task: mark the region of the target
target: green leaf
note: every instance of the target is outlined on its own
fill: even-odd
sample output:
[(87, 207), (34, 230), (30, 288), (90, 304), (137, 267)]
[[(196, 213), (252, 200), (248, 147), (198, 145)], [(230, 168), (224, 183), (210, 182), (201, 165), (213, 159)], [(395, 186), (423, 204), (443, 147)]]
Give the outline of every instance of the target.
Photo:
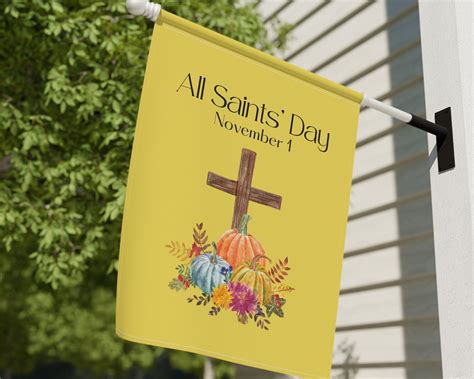
[(62, 6), (59, 2), (53, 1), (51, 4), (52, 8), (55, 13), (63, 13), (64, 11), (64, 10)]
[(186, 288), (183, 283), (176, 278), (174, 278), (169, 282), (168, 286), (169, 288), (178, 292), (182, 290), (186, 290)]

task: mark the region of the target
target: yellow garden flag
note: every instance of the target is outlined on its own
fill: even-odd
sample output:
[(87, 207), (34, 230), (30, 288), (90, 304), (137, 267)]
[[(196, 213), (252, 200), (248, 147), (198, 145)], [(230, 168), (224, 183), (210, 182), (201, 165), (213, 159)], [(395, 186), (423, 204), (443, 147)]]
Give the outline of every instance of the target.
[(117, 300), (117, 333), (127, 340), (193, 352), (268, 370), (311, 378), (328, 378), (330, 372), (358, 116), (362, 95), (163, 11), (155, 26), (144, 83), (131, 161), (122, 232)]

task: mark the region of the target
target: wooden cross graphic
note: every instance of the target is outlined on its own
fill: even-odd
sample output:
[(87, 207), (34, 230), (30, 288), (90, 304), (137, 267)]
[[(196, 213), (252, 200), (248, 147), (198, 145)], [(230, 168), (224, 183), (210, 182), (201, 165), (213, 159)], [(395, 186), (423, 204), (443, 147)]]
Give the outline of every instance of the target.
[(235, 196), (234, 210), (232, 224), (231, 228), (238, 228), (241, 218), (248, 210), (249, 201), (251, 201), (275, 208), (280, 210), (282, 201), (282, 197), (259, 189), (253, 188), (251, 185), (256, 157), (256, 152), (246, 149), (242, 149), (240, 165), (237, 181), (223, 177), (212, 172), (208, 172), (207, 181), (208, 185)]

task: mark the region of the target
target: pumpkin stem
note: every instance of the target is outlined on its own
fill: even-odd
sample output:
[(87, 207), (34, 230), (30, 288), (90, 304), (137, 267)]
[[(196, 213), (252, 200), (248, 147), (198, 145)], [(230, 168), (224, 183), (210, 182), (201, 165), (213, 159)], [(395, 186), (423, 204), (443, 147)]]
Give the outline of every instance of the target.
[(214, 264), (218, 263), (217, 262), (217, 246), (213, 240), (212, 242), (213, 250), (213, 254), (211, 259), (211, 263)]
[(250, 267), (252, 270), (256, 270), (256, 266), (258, 259), (262, 259), (262, 258), (267, 260), (271, 262), (271, 259), (264, 255), (260, 254), (255, 256), (254, 257), (251, 262)]
[(251, 219), (251, 216), (248, 214), (244, 214), (241, 219), (241, 221), (239, 226), (238, 233), (243, 235), (247, 235), (247, 227), (248, 223)]

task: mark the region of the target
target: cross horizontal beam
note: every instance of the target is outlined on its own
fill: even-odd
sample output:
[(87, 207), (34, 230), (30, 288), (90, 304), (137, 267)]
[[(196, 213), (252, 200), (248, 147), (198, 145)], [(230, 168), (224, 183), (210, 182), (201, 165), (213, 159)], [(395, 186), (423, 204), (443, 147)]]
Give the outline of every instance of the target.
[[(249, 199), (254, 202), (264, 205), (272, 207), (276, 209), (281, 209), (282, 197), (256, 188), (252, 187), (250, 191), (250, 195)], [(212, 172), (208, 172), (207, 180), (207, 184), (215, 188), (235, 196), (237, 195), (237, 181), (230, 179), (224, 177), (219, 175)]]

